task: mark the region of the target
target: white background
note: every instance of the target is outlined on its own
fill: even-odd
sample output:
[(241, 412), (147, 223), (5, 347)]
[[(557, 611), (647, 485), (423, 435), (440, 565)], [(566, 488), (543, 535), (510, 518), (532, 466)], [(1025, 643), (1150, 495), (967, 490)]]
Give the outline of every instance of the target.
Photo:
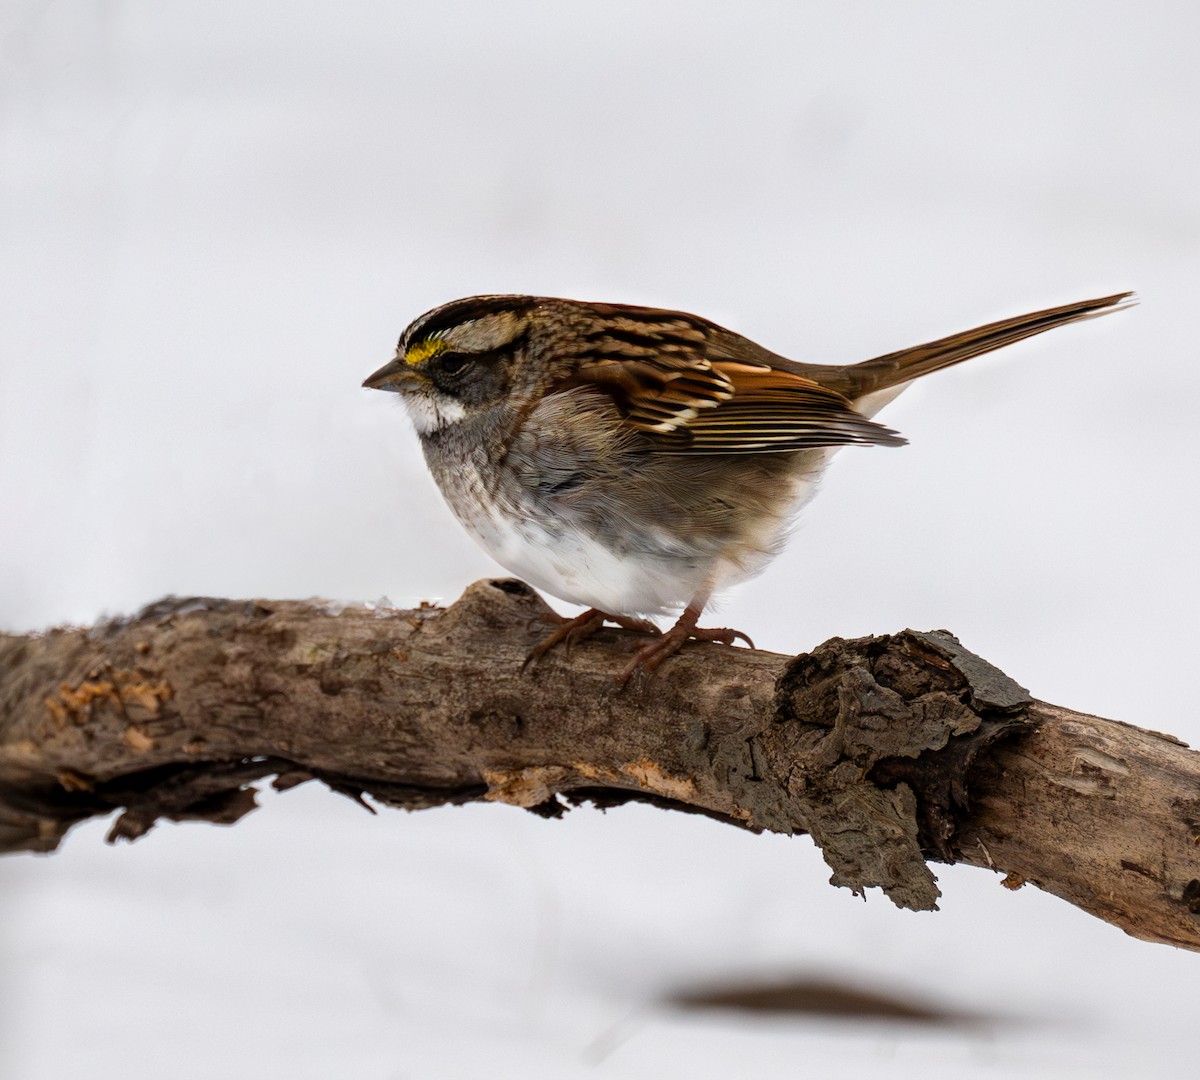
[[(497, 572), (443, 509), (396, 401), (358, 388), (414, 315), (462, 294), (517, 291), (680, 307), (710, 316), (789, 356), (854, 360), (1043, 306), (1136, 287), (1143, 303), (1133, 312), (1067, 329), (928, 379), (883, 414), (913, 445), (842, 452), (786, 554), (722, 608), (763, 647), (798, 652), (830, 636), (946, 626), (1042, 698), (1200, 740), (1192, 706), (1200, 389), (1193, 317), (1200, 288), (1200, 10), (1192, 3), (535, 3), (5, 3), (0, 6), (0, 626), (17, 631), (129, 611), (164, 594), (451, 601), (470, 580)], [(941, 868), (942, 912), (917, 915), (833, 889), (809, 840), (748, 836), (708, 821), (638, 807), (547, 822), (502, 806), (371, 817), (315, 787), (276, 797), (233, 829), (165, 825), (134, 846), (103, 846), (103, 822), (79, 828), (56, 855), (0, 862), (0, 1077), (397, 1077), (1146, 1076), (1194, 1071), (1200, 957), (1139, 942), (1029, 887), (1013, 895), (979, 869)], [(675, 990), (774, 979), (830, 979), (973, 1014), (980, 1022), (948, 1028), (686, 1013), (665, 1002)]]

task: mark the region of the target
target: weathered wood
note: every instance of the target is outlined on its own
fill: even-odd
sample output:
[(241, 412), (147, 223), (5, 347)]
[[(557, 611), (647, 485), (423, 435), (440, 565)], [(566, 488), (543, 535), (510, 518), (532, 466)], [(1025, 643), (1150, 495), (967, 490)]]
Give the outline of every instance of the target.
[(254, 806), (253, 782), (272, 775), (280, 788), (316, 778), (344, 794), (413, 809), (486, 798), (557, 816), (572, 802), (616, 803), (636, 798), (709, 815), (755, 831), (810, 832), (834, 871), (833, 881), (857, 891), (878, 885), (901, 907), (932, 909), (939, 894), (926, 860), (972, 863), (1006, 873), (1005, 884), (1033, 883), (1140, 937), (1200, 950), (1200, 756), (1170, 737), (1034, 701), (1020, 687), (942, 631), (830, 642), (798, 658), (699, 643), (622, 689), (612, 679), (628, 657), (630, 634), (611, 630), (522, 671), (522, 661), (557, 617), (520, 581), (477, 582), (449, 609), (328, 608), (311, 602), (164, 600), (128, 620), (41, 635), (0, 637), (0, 850), (51, 851), (75, 821), (121, 809), (109, 837), (135, 839), (162, 817), (233, 822)]

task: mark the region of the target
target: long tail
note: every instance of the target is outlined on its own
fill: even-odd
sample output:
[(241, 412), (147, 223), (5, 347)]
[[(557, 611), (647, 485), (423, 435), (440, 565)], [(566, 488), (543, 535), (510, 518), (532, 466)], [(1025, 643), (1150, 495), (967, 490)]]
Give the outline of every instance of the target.
[(1108, 314), (1132, 305), (1122, 303), (1134, 294), (1126, 292), (1106, 297), (1074, 303), (992, 323), (932, 342), (908, 348), (842, 368), (848, 383), (849, 397), (856, 399), (905, 384), (919, 377), (1063, 325)]

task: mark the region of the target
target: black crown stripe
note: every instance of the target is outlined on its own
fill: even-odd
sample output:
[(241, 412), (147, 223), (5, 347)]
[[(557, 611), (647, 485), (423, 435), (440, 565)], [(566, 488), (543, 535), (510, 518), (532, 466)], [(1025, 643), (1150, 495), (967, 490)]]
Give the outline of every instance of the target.
[(522, 312), (535, 306), (535, 298), (516, 295), (497, 295), (493, 296), (475, 296), (452, 302), (433, 312), (415, 329), (412, 340), (421, 340), (449, 330), (459, 325), (502, 312)]

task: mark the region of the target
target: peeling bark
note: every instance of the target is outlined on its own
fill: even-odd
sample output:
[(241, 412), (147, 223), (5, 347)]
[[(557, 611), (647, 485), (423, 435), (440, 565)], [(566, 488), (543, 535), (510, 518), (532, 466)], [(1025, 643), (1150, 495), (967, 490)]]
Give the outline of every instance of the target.
[(927, 861), (964, 862), (1000, 871), (1011, 888), (1029, 881), (1144, 939), (1200, 950), (1200, 756), (1168, 736), (1039, 702), (944, 631), (831, 641), (797, 658), (715, 645), (690, 645), (656, 674), (618, 688), (612, 676), (627, 661), (629, 633), (606, 630), (568, 654), (562, 649), (524, 672), (521, 662), (557, 617), (520, 581), (477, 582), (450, 608), (332, 610), (307, 602), (166, 600), (128, 620), (26, 636), (0, 636), (0, 851), (51, 851), (78, 820), (120, 809), (109, 839), (135, 839), (163, 818), (234, 822), (255, 806), (253, 783), (271, 775), (281, 788), (316, 779), (353, 798), (413, 809), (485, 799), (555, 817), (582, 800), (606, 806), (636, 799), (705, 814), (755, 831), (810, 832), (833, 870), (832, 882), (858, 892), (876, 885), (903, 908), (934, 909), (939, 891)]

